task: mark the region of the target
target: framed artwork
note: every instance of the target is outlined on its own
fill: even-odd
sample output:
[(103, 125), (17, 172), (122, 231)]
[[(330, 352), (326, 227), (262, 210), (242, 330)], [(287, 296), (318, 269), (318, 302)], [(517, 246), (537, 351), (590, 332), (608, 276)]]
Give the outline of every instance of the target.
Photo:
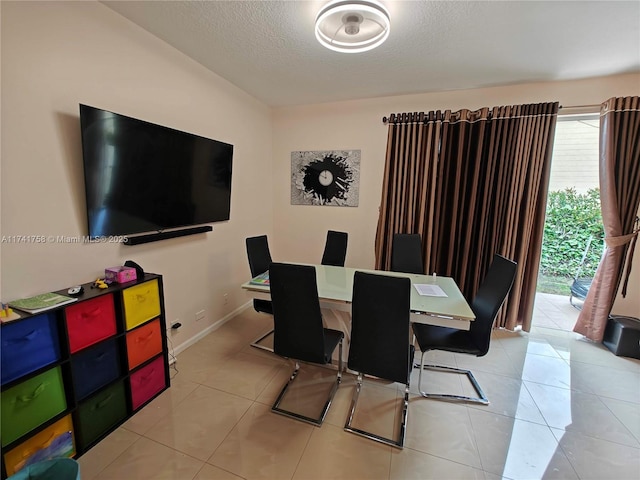
[(296, 151), (291, 153), (291, 205), (319, 205), (357, 207), (359, 195), (360, 163), (361, 150), (336, 150), (334, 151)]

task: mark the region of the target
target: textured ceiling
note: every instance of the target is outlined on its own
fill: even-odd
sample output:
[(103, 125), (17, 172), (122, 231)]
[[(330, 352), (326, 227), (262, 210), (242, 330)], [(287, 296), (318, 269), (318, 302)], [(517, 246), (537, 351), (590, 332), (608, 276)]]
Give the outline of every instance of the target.
[(263, 102), (272, 106), (295, 105), (394, 95), (554, 80), (575, 79), (640, 71), (640, 1), (383, 1), (391, 14), (391, 34), (386, 43), (371, 51), (358, 54), (340, 54), (322, 47), (314, 37), (314, 17), (326, 1), (240, 1), (103, 1), (101, 2)]

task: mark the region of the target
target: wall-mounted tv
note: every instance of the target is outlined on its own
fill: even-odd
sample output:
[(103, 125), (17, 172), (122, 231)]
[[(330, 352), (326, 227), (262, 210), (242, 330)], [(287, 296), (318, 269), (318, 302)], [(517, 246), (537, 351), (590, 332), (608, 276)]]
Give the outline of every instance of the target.
[(80, 116), (88, 227), (89, 236), (94, 237), (146, 233), (229, 220), (232, 171), (233, 145), (85, 105), (80, 104)]

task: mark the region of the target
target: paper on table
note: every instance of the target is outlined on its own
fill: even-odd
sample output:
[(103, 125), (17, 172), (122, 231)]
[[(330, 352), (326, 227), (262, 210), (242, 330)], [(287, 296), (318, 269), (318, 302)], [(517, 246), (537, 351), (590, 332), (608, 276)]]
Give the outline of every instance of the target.
[(422, 296), (446, 297), (448, 295), (443, 291), (441, 287), (437, 285), (427, 284), (414, 284), (414, 286), (418, 292)]

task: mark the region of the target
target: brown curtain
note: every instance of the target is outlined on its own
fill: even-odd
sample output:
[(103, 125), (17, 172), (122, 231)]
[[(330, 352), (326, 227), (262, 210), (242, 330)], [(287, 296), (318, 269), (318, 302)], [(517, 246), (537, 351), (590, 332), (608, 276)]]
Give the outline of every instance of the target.
[(626, 287), (632, 263), (633, 253), (638, 234), (636, 221), (636, 217), (640, 203), (640, 97), (609, 98), (601, 107), (600, 120), (600, 186), (601, 208), (605, 233), (606, 249), (596, 272), (574, 330), (590, 339), (598, 342), (602, 340), (607, 320), (623, 277), (626, 256), (627, 270), (624, 280), (622, 295), (626, 296)]
[(507, 304), (496, 322), (498, 326), (513, 329), (518, 325), (529, 331), (534, 301), (542, 238), (553, 141), (558, 103), (539, 104), (485, 108), (475, 111), (468, 110), (390, 115), (387, 150), (382, 198), (376, 238), (376, 269), (389, 269), (393, 233), (418, 233), (422, 236), (425, 272), (454, 277), (467, 299), (472, 299), (496, 252), (518, 262), (518, 274)]

